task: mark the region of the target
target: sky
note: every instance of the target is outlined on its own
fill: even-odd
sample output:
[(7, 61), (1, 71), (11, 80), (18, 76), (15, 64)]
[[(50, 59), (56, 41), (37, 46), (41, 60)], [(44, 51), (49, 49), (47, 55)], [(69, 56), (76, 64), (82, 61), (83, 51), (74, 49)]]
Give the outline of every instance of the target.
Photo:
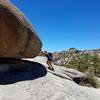
[(70, 48), (76, 48), (80, 50), (93, 49), (100, 48), (100, 0), (11, 0), (25, 15), (28, 19), (29, 19), (41, 40), (42, 42), (42, 50), (53, 51), (58, 51), (67, 50)]

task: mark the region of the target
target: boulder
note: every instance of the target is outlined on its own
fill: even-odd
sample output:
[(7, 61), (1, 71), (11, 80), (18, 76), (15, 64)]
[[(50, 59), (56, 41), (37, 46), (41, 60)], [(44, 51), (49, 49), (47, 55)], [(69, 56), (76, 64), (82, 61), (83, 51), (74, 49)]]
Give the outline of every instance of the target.
[(0, 57), (7, 58), (31, 58), (37, 56), (41, 49), (42, 44), (41, 41), (38, 36), (35, 30), (33, 29), (31, 24), (30, 23), (20, 10), (14, 5), (9, 1), (11, 0), (0, 0)]

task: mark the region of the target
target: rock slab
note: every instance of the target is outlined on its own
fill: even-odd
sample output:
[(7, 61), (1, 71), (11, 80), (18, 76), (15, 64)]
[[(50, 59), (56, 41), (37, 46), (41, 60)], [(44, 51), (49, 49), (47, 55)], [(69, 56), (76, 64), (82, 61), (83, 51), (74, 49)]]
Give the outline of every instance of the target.
[[(81, 86), (77, 84), (72, 81), (59, 77), (49, 72), (46, 72), (48, 73), (44, 75), (46, 76), (39, 77), (35, 79), (33, 77), (35, 76), (35, 72), (34, 70), (39, 71), (37, 70), (37, 66), (35, 67), (36, 63), (35, 65), (33, 61), (33, 70), (31, 73), (27, 71), (23, 72), (17, 72), (12, 75), (11, 78), (7, 75), (10, 79), (10, 81), (12, 81), (11, 79), (17, 79), (12, 77), (17, 77), (19, 79), (24, 77), (24, 79), (25, 80), (21, 81), (20, 80), (11, 84), (0, 84), (0, 100), (100, 100), (100, 89), (90, 88), (83, 86)], [(38, 68), (40, 68), (40, 64), (38, 64)], [(31, 60), (32, 59), (28, 60), (31, 61)], [(29, 75), (32, 74), (32, 76)], [(29, 78), (32, 77), (31, 79)], [(4, 82), (4, 79), (3, 80)]]

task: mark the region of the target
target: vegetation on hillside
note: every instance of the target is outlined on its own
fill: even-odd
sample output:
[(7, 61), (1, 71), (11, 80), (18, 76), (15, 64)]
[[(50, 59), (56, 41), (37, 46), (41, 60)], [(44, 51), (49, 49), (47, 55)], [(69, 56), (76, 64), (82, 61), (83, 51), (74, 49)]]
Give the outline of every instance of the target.
[(73, 59), (66, 65), (63, 65), (67, 67), (73, 68), (82, 72), (87, 73), (89, 73), (87, 75), (88, 79), (88, 81), (87, 79), (88, 83), (92, 84), (93, 87), (98, 87), (97, 80), (94, 78), (95, 76), (100, 77), (100, 57), (97, 55), (96, 54), (92, 55), (91, 55), (87, 53), (88, 54), (83, 54), (78, 56), (77, 58)]
[(99, 56), (95, 55), (85, 54), (81, 54), (83, 55), (78, 55), (80, 56), (76, 58), (71, 60), (67, 65), (67, 67), (73, 68), (78, 70), (82, 72), (84, 72), (91, 69), (97, 77), (98, 75), (99, 77), (100, 69), (100, 60)]

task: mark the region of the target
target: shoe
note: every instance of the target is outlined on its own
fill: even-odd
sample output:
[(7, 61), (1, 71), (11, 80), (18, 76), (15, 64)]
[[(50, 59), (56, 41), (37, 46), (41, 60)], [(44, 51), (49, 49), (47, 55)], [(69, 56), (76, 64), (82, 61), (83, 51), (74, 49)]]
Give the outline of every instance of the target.
[(54, 71), (54, 68), (52, 67), (53, 68), (49, 67), (47, 68), (53, 71)]
[(51, 69), (54, 71), (54, 68)]
[(53, 67), (49, 69), (53, 70), (51, 71), (54, 71), (54, 68)]
[(52, 68), (48, 67), (46, 68), (50, 69)]

